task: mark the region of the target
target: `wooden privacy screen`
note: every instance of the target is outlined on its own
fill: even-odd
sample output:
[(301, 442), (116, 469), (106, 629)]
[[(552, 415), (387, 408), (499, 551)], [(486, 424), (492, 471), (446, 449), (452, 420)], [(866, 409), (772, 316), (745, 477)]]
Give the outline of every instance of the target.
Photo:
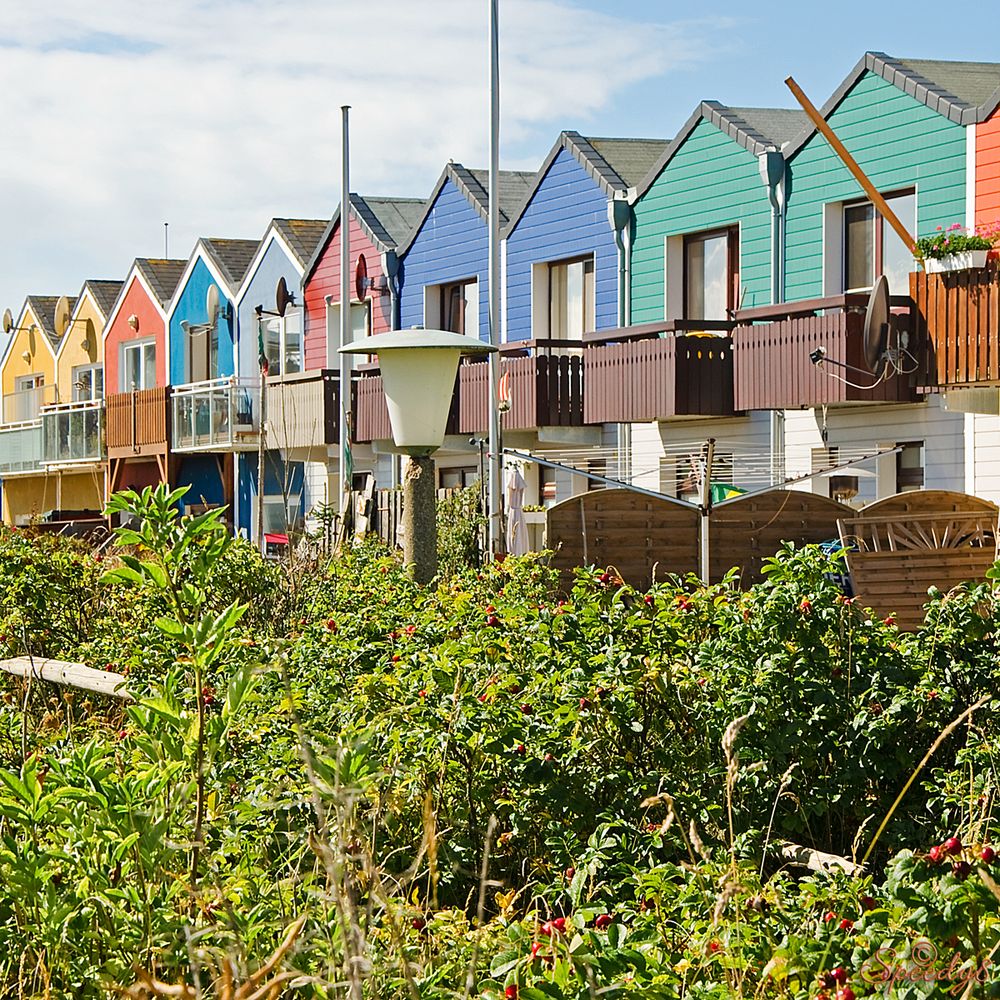
[(965, 581), (982, 580), (996, 558), (998, 507), (980, 498), (947, 491), (903, 493), (868, 506), (860, 516), (842, 519), (839, 528), (844, 545), (856, 548), (847, 555), (854, 590), (861, 602), (881, 616), (895, 614), (900, 628), (913, 631), (923, 623), (928, 590), (932, 585), (945, 592)]
[[(698, 573), (700, 565), (699, 514), (697, 510), (621, 489), (607, 489), (578, 495), (550, 509), (547, 518), (547, 546), (556, 552), (552, 563), (567, 575), (578, 565), (614, 566), (627, 582), (641, 588), (648, 587), (654, 575)], [(837, 538), (837, 521), (854, 510), (822, 496), (800, 491), (774, 490), (767, 493), (744, 497), (714, 509), (709, 523), (710, 577), (717, 582), (734, 566), (739, 567), (743, 586), (759, 581), (762, 561), (775, 553), (783, 541), (805, 544)]]

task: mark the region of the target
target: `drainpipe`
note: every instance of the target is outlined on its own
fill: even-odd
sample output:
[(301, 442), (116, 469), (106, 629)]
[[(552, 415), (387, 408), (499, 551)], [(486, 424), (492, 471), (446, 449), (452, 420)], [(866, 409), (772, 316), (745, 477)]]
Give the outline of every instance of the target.
[[(627, 326), (631, 323), (630, 292), (632, 207), (625, 192), (616, 192), (615, 197), (608, 202), (608, 221), (613, 231), (618, 253), (618, 289), (619, 299), (618, 318), (619, 326)], [(631, 481), (631, 424), (619, 422), (616, 426), (616, 447), (618, 462), (618, 478), (627, 481)]]

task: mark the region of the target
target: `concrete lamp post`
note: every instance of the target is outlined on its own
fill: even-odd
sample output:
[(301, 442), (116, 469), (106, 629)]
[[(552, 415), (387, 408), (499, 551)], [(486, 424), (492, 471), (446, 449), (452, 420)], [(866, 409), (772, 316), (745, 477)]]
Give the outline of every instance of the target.
[(404, 559), (414, 580), (423, 584), (430, 582), (437, 573), (436, 495), (432, 454), (443, 442), (460, 357), (464, 354), (482, 355), (495, 352), (498, 348), (466, 336), (444, 331), (416, 329), (376, 335), (342, 346), (339, 352), (347, 354), (377, 354), (395, 448), (409, 457), (403, 475), (403, 511)]

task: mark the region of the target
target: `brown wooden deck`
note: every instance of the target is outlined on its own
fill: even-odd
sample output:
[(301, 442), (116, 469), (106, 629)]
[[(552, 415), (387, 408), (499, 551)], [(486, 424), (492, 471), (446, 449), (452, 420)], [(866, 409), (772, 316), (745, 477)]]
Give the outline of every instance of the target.
[[(352, 388), (353, 440), (360, 443), (366, 443), (376, 440), (392, 440), (392, 432), (382, 379), (377, 365), (363, 365), (357, 370)], [(459, 434), (458, 376), (446, 428), (446, 434)]]
[(169, 387), (155, 387), (150, 389), (108, 395), (106, 399), (106, 442), (108, 459), (115, 460), (137, 457), (150, 457), (166, 455), (169, 447), (170, 413)]
[(323, 369), (269, 378), (267, 384), (267, 447), (287, 449), (323, 447), (337, 442), (339, 431), (339, 373)]

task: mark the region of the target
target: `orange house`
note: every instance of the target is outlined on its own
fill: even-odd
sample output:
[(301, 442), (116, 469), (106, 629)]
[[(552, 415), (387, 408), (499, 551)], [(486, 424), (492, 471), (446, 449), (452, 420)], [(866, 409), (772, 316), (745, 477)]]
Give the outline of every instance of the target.
[(975, 127), (975, 225), (986, 225), (1000, 222), (1000, 91), (981, 108), (980, 119)]

